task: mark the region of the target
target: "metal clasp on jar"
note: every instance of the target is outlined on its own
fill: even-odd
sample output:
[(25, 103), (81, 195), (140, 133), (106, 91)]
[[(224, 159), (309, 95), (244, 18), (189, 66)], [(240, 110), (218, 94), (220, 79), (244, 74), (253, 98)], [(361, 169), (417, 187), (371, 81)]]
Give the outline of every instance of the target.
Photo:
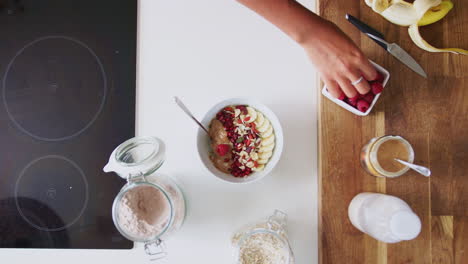
[(144, 173), (143, 172), (139, 172), (135, 174), (129, 173), (126, 178), (127, 182), (148, 182)]
[(159, 239), (151, 242), (146, 242), (144, 246), (145, 251), (147, 255), (151, 256), (150, 260), (153, 261), (159, 260), (165, 258), (167, 255), (167, 253), (165, 249), (165, 245), (162, 240)]

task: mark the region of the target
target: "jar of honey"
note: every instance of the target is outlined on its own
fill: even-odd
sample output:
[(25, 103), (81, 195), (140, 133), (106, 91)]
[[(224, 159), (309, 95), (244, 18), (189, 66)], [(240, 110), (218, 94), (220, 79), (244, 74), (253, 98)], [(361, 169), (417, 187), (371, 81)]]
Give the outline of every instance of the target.
[(414, 152), (410, 143), (402, 137), (398, 136), (386, 135), (388, 136), (379, 137), (371, 139), (367, 144), (363, 146), (360, 157), (360, 161), (363, 168), (371, 175), (379, 177), (388, 177), (392, 178), (401, 176), (409, 170), (409, 167), (398, 162), (394, 159), (399, 159), (410, 163), (414, 163)]

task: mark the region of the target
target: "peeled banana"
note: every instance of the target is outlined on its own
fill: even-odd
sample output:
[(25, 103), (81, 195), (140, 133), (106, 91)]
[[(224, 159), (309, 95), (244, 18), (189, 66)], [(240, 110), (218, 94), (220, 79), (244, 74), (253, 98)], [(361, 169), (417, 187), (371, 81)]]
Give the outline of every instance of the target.
[(419, 26), (425, 26), (436, 22), (442, 19), (453, 7), (453, 3), (449, 0), (415, 0), (412, 4), (403, 0), (365, 0), (365, 3), (375, 11), (391, 22), (401, 26), (409, 26), (409, 34), (414, 43), (420, 48), (430, 52), (449, 52), (459, 54), (468, 55), (468, 51), (457, 48), (442, 48), (442, 49), (434, 47), (425, 41), (420, 34), (419, 30)]

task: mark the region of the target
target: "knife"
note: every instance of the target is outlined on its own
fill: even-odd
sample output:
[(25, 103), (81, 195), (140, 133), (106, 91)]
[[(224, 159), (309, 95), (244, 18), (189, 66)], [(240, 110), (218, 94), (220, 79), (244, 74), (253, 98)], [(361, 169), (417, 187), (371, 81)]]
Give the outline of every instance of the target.
[(383, 34), (356, 18), (351, 15), (346, 14), (346, 19), (352, 24), (378, 44), (408, 67), (417, 73), (427, 79), (427, 75), (421, 66), (404, 50), (400, 46), (395, 43), (390, 43), (385, 40)]

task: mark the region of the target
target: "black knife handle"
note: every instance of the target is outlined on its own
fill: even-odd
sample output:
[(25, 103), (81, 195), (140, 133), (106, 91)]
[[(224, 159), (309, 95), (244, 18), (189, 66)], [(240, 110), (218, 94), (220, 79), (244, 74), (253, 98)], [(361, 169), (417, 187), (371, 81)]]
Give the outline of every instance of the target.
[[(346, 14), (346, 19), (352, 24), (356, 27), (362, 32), (366, 34), (367, 33), (371, 34), (378, 37), (382, 39), (384, 39), (384, 38), (383, 34), (366, 24), (353, 16), (348, 14)], [(371, 39), (385, 49), (387, 49), (386, 45), (376, 40), (371, 38)]]

